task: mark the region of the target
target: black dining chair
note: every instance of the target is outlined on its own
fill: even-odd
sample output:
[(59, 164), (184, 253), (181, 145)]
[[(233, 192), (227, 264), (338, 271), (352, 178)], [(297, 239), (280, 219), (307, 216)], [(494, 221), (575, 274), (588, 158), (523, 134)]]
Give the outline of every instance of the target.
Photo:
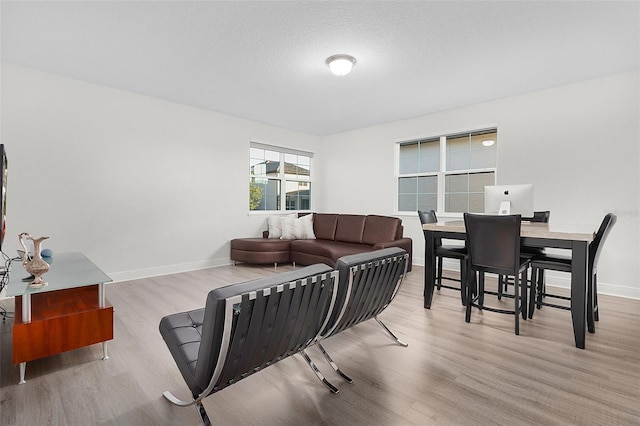
[[(550, 218), (550, 211), (535, 211), (532, 217), (522, 217), (522, 221), (534, 223), (548, 223)], [(540, 255), (545, 253), (545, 249), (538, 247), (531, 247), (523, 246), (521, 249), (521, 256), (533, 258), (536, 255)], [(508, 285), (513, 282), (500, 275), (499, 280), (499, 299), (504, 295), (508, 288)], [(542, 275), (542, 279), (544, 283), (544, 271), (540, 271)]]
[[(515, 334), (519, 335), (519, 318), (522, 313), (523, 320), (527, 318), (527, 294), (526, 290), (527, 276), (530, 258), (520, 256), (521, 242), (521, 215), (513, 215), (495, 216), (464, 213), (467, 247), (469, 254), (468, 277), (466, 281), (466, 312), (465, 321), (470, 323), (472, 306), (482, 310), (515, 315)], [(498, 292), (490, 292), (485, 289), (485, 273), (514, 277), (514, 310), (509, 310), (485, 306), (484, 301), (485, 293), (498, 295)]]
[[(569, 306), (544, 301), (548, 298), (571, 301), (571, 297), (548, 292), (542, 274), (543, 270), (552, 270), (571, 273), (571, 257), (559, 255), (548, 255), (544, 254), (533, 257), (531, 264), (532, 271), (530, 297), (528, 311), (529, 318), (533, 318), (534, 308), (541, 309), (542, 305), (561, 309), (570, 310)], [(595, 332), (595, 321), (599, 320), (597, 293), (597, 266), (604, 242), (607, 238), (618, 217), (612, 213), (607, 213), (604, 218), (592, 241), (589, 245), (587, 280), (587, 324), (589, 332)]]
[[(442, 245), (442, 238), (437, 238), (435, 242), (436, 268), (436, 287), (438, 291), (442, 287), (460, 291), (462, 304), (465, 305), (464, 278), (466, 277), (467, 251), (466, 247), (453, 245)], [(457, 259), (460, 263), (460, 279), (443, 277), (443, 258)], [(422, 225), (432, 223), (437, 223), (437, 217), (434, 209), (427, 211), (418, 211), (419, 218)], [(443, 279), (460, 283), (459, 287), (442, 284)]]

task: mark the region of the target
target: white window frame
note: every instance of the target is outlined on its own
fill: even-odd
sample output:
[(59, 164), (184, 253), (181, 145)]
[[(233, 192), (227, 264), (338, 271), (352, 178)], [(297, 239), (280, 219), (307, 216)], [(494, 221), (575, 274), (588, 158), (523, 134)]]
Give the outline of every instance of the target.
[[(467, 169), (451, 171), (447, 171), (447, 138), (456, 137), (465, 134), (475, 134), (494, 131), (498, 133), (498, 125), (487, 125), (469, 130), (455, 131), (447, 132), (443, 134), (421, 137), (409, 138), (401, 140), (396, 140), (394, 145), (395, 171), (395, 213), (399, 215), (415, 215), (416, 211), (399, 210), (398, 205), (399, 197), (398, 184), (400, 178), (410, 177), (433, 176), (437, 176), (437, 207), (436, 212), (438, 216), (443, 217), (462, 218), (464, 213), (456, 212), (449, 212), (445, 211), (445, 176), (458, 174), (490, 172), (494, 172), (494, 186), (498, 178), (498, 171), (497, 167), (498, 159), (498, 155), (496, 151), (496, 166), (487, 168)], [(404, 174), (400, 174), (400, 146), (406, 144), (423, 141), (433, 140), (439, 138), (440, 157), (439, 166), (439, 170), (435, 172), (424, 172)]]
[[(277, 177), (273, 178), (279, 180), (280, 184), (280, 201), (279, 205), (280, 209), (274, 210), (252, 210), (248, 204), (249, 214), (284, 214), (300, 212), (308, 212), (312, 211), (314, 200), (314, 192), (310, 190), (309, 209), (287, 210), (286, 199), (286, 182), (289, 181), (303, 182), (308, 183), (310, 188), (313, 186), (314, 177), (313, 156), (312, 152), (305, 151), (267, 144), (259, 142), (251, 141), (249, 148), (249, 153), (248, 157), (249, 163), (248, 167), (249, 171), (249, 184), (250, 186), (252, 176), (251, 173), (251, 148), (262, 149), (272, 151), (278, 153), (281, 166)], [(286, 176), (284, 167), (286, 154), (304, 156), (309, 158), (309, 180), (297, 180)], [(247, 194), (251, 191), (248, 186)]]

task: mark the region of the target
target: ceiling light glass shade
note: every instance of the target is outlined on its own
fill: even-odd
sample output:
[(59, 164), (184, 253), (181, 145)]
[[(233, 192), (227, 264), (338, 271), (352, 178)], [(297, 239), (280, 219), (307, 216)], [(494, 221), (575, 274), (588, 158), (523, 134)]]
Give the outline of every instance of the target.
[(486, 147), (493, 146), (495, 144), (495, 140), (484, 140), (483, 142), (482, 140), (482, 145)]
[(331, 72), (337, 76), (341, 76), (345, 75), (349, 73), (356, 62), (355, 58), (349, 55), (339, 54), (341, 55), (334, 55), (328, 58), (326, 62)]

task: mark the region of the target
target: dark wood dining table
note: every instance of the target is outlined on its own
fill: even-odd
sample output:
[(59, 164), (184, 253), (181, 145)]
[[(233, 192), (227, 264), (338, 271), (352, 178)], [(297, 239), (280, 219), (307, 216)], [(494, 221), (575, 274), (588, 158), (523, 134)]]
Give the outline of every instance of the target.
[[(572, 232), (554, 229), (547, 223), (539, 223), (523, 222), (521, 226), (521, 241), (523, 246), (567, 249), (571, 251), (571, 274), (570, 307), (576, 348), (585, 349), (587, 298), (587, 284), (588, 250), (589, 244), (594, 238), (593, 232)], [(465, 240), (466, 232), (464, 221), (460, 220), (423, 224), (425, 240), (424, 295), (424, 307), (430, 310), (434, 291), (436, 271), (435, 264), (435, 238), (444, 238), (458, 240)]]

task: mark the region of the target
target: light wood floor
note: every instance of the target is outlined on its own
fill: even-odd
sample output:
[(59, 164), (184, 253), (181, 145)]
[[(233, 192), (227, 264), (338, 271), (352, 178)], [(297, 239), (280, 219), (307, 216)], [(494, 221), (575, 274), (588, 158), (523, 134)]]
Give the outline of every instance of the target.
[[(408, 275), (399, 294), (380, 318), (410, 346), (406, 348), (396, 345), (373, 320), (330, 338), (324, 345), (344, 371), (354, 379), (354, 385), (343, 382), (322, 359), (315, 347), (308, 352), (330, 381), (340, 388), (340, 393), (334, 396), (319, 382), (300, 356), (290, 357), (206, 399), (204, 404), (213, 423), (220, 425), (292, 425), (311, 424), (334, 425), (479, 425), (560, 424), (583, 425), (639, 425), (640, 421), (640, 301), (601, 296), (601, 316), (595, 335), (587, 335), (586, 350), (575, 349), (569, 312), (548, 308), (537, 311), (533, 320), (521, 323), (521, 336), (514, 336), (512, 316), (474, 310), (471, 324), (466, 324), (458, 292), (445, 289), (435, 294), (431, 311), (422, 308), (423, 268), (417, 267)], [(115, 310), (115, 338), (109, 345), (110, 360), (101, 361), (101, 344), (32, 362), (27, 365), (26, 384), (17, 386), (18, 370), (11, 362), (11, 322), (0, 324), (0, 425), (199, 425), (196, 409), (173, 406), (161, 396), (164, 389), (186, 399), (190, 394), (159, 333), (157, 324), (164, 315), (203, 307), (207, 292), (212, 288), (273, 274), (273, 268), (239, 265), (107, 285), (107, 296)], [(11, 299), (0, 303), (12, 310)], [(285, 265), (279, 271), (291, 269)]]

